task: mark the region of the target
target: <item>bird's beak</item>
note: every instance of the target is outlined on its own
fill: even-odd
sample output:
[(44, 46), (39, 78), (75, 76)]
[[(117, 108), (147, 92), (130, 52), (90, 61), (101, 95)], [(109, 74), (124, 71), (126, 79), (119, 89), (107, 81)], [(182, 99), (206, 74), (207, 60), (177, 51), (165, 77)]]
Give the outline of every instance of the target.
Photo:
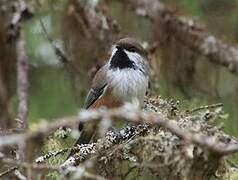
[(117, 45), (115, 46), (118, 50), (122, 50), (123, 49), (119, 46)]

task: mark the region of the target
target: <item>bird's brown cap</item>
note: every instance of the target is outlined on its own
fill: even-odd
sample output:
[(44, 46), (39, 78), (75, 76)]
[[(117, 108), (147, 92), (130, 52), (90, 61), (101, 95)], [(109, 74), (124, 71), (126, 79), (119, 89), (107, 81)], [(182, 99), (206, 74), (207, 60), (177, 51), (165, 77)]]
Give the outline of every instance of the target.
[(142, 46), (140, 42), (134, 38), (127, 37), (127, 38), (120, 39), (115, 45), (127, 50), (131, 52), (136, 52), (144, 56), (146, 56), (146, 52), (144, 48)]

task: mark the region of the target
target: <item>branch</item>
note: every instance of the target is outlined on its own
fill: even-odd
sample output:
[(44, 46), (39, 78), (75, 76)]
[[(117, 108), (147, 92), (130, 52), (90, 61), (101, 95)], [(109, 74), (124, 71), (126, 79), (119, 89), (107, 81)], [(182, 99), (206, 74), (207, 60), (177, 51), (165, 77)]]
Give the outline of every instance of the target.
[(0, 147), (3, 146), (22, 143), (28, 140), (34, 141), (38, 138), (42, 138), (62, 126), (76, 127), (79, 121), (84, 123), (97, 120), (101, 120), (106, 117), (110, 119), (116, 118), (120, 118), (125, 120), (129, 122), (137, 123), (141, 123), (145, 122), (158, 125), (161, 127), (166, 129), (178, 137), (185, 142), (199, 145), (201, 148), (206, 149), (210, 152), (218, 156), (223, 156), (231, 154), (238, 152), (238, 146), (237, 142), (233, 141), (225, 143), (219, 140), (215, 140), (213, 136), (210, 137), (204, 134), (200, 133), (192, 133), (188, 131), (181, 129), (176, 122), (170, 120), (166, 117), (158, 113), (149, 112), (145, 112), (138, 109), (135, 105), (131, 104), (125, 104), (123, 107), (109, 110), (103, 109), (99, 109), (83, 110), (80, 112), (78, 117), (74, 117), (64, 118), (52, 123), (46, 124), (39, 126), (38, 130), (34, 132), (29, 132), (19, 135), (15, 135), (0, 137)]
[(49, 123), (44, 123), (40, 124), (38, 129), (35, 131), (29, 131), (25, 133), (21, 134), (14, 134), (0, 137), (0, 147), (15, 145), (19, 145), (27, 141), (29, 141), (33, 142), (38, 139), (41, 139), (47, 136), (51, 133), (58, 129), (58, 128), (66, 126), (75, 127), (78, 125), (79, 121), (77, 117), (65, 117), (67, 118), (63, 118), (56, 120), (54, 122), (47, 124)]
[(19, 180), (24, 180), (28, 179), (19, 172), (21, 171), (18, 171), (18, 167), (17, 166), (13, 166), (15, 167), (12, 167), (0, 174), (0, 178), (4, 178), (2, 177), (5, 176), (9, 174), (14, 173), (15, 175), (15, 177), (16, 175)]
[(126, 104), (122, 107), (110, 110), (100, 109), (83, 110), (79, 113), (79, 117), (75, 117), (60, 119), (56, 122), (51, 123), (43, 125), (40, 125), (38, 130), (34, 132), (28, 132), (24, 134), (19, 135), (15, 135), (0, 137), (0, 147), (15, 144), (17, 144), (28, 141), (33, 141), (37, 138), (42, 138), (46, 136), (60, 127), (64, 126), (75, 127), (80, 122), (84, 123), (97, 120), (103, 120), (105, 117), (111, 119), (116, 118), (120, 118), (125, 120), (129, 122), (138, 123), (142, 123), (146, 122), (147, 123), (156, 124), (166, 129), (187, 143), (193, 143), (198, 145), (202, 148), (204, 148), (217, 155), (220, 156), (232, 154), (238, 152), (238, 144), (230, 143), (225, 143), (217, 141), (214, 141), (214, 138), (203, 134), (193, 133), (184, 130), (179, 127), (178, 124), (161, 115), (151, 112), (145, 112), (138, 109), (135, 105), (130, 104)]
[(21, 33), (20, 31), (19, 37), (17, 37), (16, 44), (16, 51), (17, 57), (16, 55), (17, 61), (17, 90), (18, 100), (17, 119), (16, 117), (17, 124), (17, 128), (21, 129), (25, 129), (27, 125), (27, 121), (28, 103), (28, 86), (29, 88), (28, 75), (29, 64), (28, 59), (26, 54), (25, 43), (25, 42), (22, 31)]
[(20, 162), (13, 159), (7, 158), (1, 158), (0, 161), (6, 164), (17, 166), (17, 168), (21, 167), (23, 168), (32, 169), (40, 171), (50, 170), (53, 171), (58, 171), (59, 169), (60, 168), (56, 166), (44, 165), (33, 164), (26, 162)]
[[(218, 108), (211, 111), (199, 112), (199, 114), (193, 114), (180, 111), (173, 101), (167, 101), (160, 99), (147, 99), (145, 103), (144, 112), (134, 104), (126, 104), (122, 107), (115, 109), (101, 109), (81, 110), (77, 117), (71, 117), (60, 119), (56, 122), (45, 123), (40, 125), (38, 130), (33, 132), (29, 131), (23, 134), (0, 137), (0, 147), (15, 144), (23, 143), (38, 142), (39, 138), (43, 138), (62, 126), (76, 127), (79, 122), (87, 123), (93, 121), (100, 123), (99, 126), (100, 134), (102, 129), (100, 129), (104, 121), (109, 119), (124, 120), (134, 124), (121, 129), (117, 129), (117, 131), (108, 131), (105, 136), (90, 144), (82, 144), (68, 149), (73, 155), (69, 157), (61, 167), (63, 173), (68, 175), (71, 171), (75, 171), (78, 167), (74, 167), (80, 165), (80, 171), (96, 168), (94, 172), (105, 172), (108, 177), (115, 172), (113, 166), (119, 162), (126, 160), (129, 164), (134, 166), (140, 164), (149, 170), (155, 170), (159, 168), (161, 173), (168, 166), (178, 168), (173, 172), (175, 176), (177, 171), (181, 168), (181, 164), (177, 164), (178, 161), (184, 162), (184, 169), (194, 167), (186, 177), (193, 177), (200, 173), (209, 173), (208, 177), (225, 163), (220, 163), (224, 156), (238, 152), (238, 144), (236, 140), (228, 136), (207, 123), (209, 119), (219, 117), (222, 108)], [(39, 164), (50, 158), (66, 152), (68, 148), (49, 153), (36, 159), (36, 161)], [(149, 123), (151, 128), (146, 128), (144, 122)], [(153, 163), (154, 166), (146, 167), (148, 163)], [(165, 175), (172, 174), (170, 170)], [(160, 174), (161, 178), (164, 175)], [(139, 137), (145, 135), (145, 137)]]
[(26, 178), (17, 168), (14, 172), (14, 175), (20, 180), (27, 180), (27, 176)]
[(111, 17), (105, 8), (106, 5), (102, 2), (95, 2), (94, 5), (88, 1), (83, 2), (75, 0), (70, 1), (74, 6), (76, 11), (72, 11), (83, 32), (82, 33), (85, 38), (88, 39), (92, 37), (96, 40), (97, 39), (101, 41), (103, 40), (106, 41), (111, 41), (113, 37), (113, 36), (117, 35), (120, 31), (120, 27), (118, 23)]
[(8, 41), (11, 41), (16, 39), (19, 35), (21, 28), (21, 22), (24, 20), (31, 18), (34, 14), (34, 12), (31, 6), (27, 6), (29, 5), (23, 0), (16, 0), (14, 4), (13, 2), (12, 8), (14, 11), (13, 15), (11, 19), (11, 21), (8, 27)]
[(105, 63), (105, 56), (109, 45), (116, 39), (118, 39), (120, 28), (116, 21), (109, 15), (106, 4), (102, 1), (88, 1), (70, 0), (65, 10), (66, 12), (63, 17), (63, 33), (64, 45), (66, 52), (70, 55), (70, 59), (72, 64), (72, 68), (76, 69), (77, 71), (81, 73), (81, 80), (85, 80), (88, 79), (88, 75), (93, 75), (100, 66)]
[(2, 178), (2, 177), (11, 173), (17, 169), (17, 167), (15, 166), (13, 167), (12, 167), (5, 171), (1, 173), (0, 174), (0, 178)]
[(42, 29), (45, 34), (46, 37), (52, 48), (53, 49), (55, 54), (58, 58), (61, 63), (65, 65), (68, 65), (74, 70), (78, 73), (82, 75), (83, 75), (81, 71), (79, 70), (81, 69), (76, 68), (74, 64), (72, 64), (72, 60), (69, 58), (67, 56), (63, 50), (57, 46), (52, 38), (47, 31), (47, 30), (41, 18), (39, 21)]
[[(89, 156), (93, 156), (94, 160), (98, 155), (107, 154), (112, 154), (113, 152), (121, 147), (125, 147), (126, 143), (127, 144), (137, 136), (140, 136), (145, 134), (148, 133), (149, 128), (149, 124), (140, 124), (142, 125), (127, 126), (119, 130), (115, 131), (108, 131), (104, 137), (100, 139), (98, 139), (96, 143), (86, 144), (82, 144), (78, 145), (72, 149), (73, 151), (73, 155), (68, 158), (61, 166), (64, 170), (72, 166), (76, 166), (83, 161), (89, 158), (87, 157)], [(118, 146), (114, 148), (115, 145), (120, 145)]]
[(8, 26), (8, 40), (14, 41), (15, 42), (15, 46), (17, 65), (17, 94), (18, 98), (17, 119), (16, 117), (17, 124), (17, 128), (20, 129), (25, 129), (27, 125), (26, 121), (28, 108), (28, 67), (29, 65), (25, 47), (25, 41), (23, 33), (21, 29), (21, 23), (23, 20), (31, 18), (33, 15), (33, 11), (31, 7), (27, 5), (27, 3), (23, 0), (17, 0), (12, 3), (13, 14), (10, 20), (10, 22)]
[(70, 148), (64, 148), (66, 149), (62, 149), (54, 152), (49, 152), (46, 154), (37, 158), (36, 158), (35, 162), (38, 163), (42, 163), (47, 160), (53, 157), (55, 157), (59, 155), (64, 154), (70, 150), (72, 149)]
[(208, 58), (212, 62), (223, 66), (227, 68), (231, 72), (238, 75), (238, 47), (233, 46), (221, 40), (209, 33), (198, 25), (191, 19), (186, 18), (177, 16), (177, 15), (166, 7), (161, 1), (155, 0), (127, 0), (127, 4), (131, 5), (136, 11), (138, 15), (147, 17), (154, 22), (161, 22), (162, 27), (160, 28), (165, 28), (165, 33), (170, 33), (169, 35), (174, 37), (177, 40), (195, 52), (200, 54)]
[(40, 19), (39, 21), (42, 29), (45, 34), (47, 39), (52, 47), (55, 53), (59, 59), (63, 64), (69, 63), (70, 61), (63, 51), (57, 46), (56, 45), (54, 42), (54, 41), (50, 36), (48, 33), (46, 28), (42, 20)]
[(218, 103), (216, 104), (208, 105), (196, 108), (193, 109), (189, 111), (189, 112), (193, 113), (201, 110), (207, 109), (211, 109), (221, 107), (223, 107), (223, 104), (222, 103)]
[[(14, 170), (18, 169), (19, 167), (23, 168), (36, 170), (39, 171), (56, 171), (62, 173), (69, 173), (64, 171), (61, 167), (57, 166), (47, 165), (34, 164), (26, 162), (20, 162), (13, 159), (7, 158), (0, 158), (0, 161), (6, 164), (8, 164), (16, 166)], [(85, 168), (81, 167), (76, 167), (78, 168), (71, 168), (70, 171), (75, 173), (77, 176), (82, 177), (83, 177), (91, 179), (104, 180), (106, 179), (101, 176), (97, 175), (95, 175), (86, 171)], [(11, 173), (13, 171), (12, 169)]]

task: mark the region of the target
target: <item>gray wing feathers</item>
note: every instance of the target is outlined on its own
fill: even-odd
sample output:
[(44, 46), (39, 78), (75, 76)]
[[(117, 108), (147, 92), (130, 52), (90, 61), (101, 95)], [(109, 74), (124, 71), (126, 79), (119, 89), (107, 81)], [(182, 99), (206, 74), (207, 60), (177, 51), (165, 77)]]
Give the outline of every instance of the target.
[(107, 84), (105, 84), (101, 87), (98, 87), (94, 89), (93, 88), (91, 89), (90, 90), (86, 98), (86, 100), (84, 106), (87, 110), (100, 96), (101, 96), (104, 91), (104, 89)]
[(93, 81), (92, 87), (89, 92), (86, 98), (84, 106), (87, 109), (102, 95), (107, 84), (106, 73), (106, 65), (102, 67), (96, 74)]

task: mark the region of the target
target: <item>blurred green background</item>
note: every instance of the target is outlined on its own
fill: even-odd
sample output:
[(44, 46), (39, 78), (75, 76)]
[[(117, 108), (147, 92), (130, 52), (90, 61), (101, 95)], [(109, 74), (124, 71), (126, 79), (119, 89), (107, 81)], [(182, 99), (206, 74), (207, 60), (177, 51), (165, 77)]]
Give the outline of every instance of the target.
[[(48, 1), (43, 1), (40, 7), (33, 1), (28, 1), (35, 7), (36, 13), (34, 18), (25, 24), (24, 29), (27, 41), (27, 49), (31, 65), (30, 72), (30, 97), (29, 116), (30, 126), (44, 119), (51, 120), (58, 117), (76, 114), (80, 107), (82, 106), (84, 97), (80, 97), (67, 69), (60, 63), (40, 26), (39, 18), (43, 20), (48, 32), (58, 46), (63, 48), (61, 24), (63, 15), (67, 1), (61, 0), (50, 0)], [(159, 93), (162, 97), (176, 99), (180, 101), (183, 108), (188, 109), (199, 106), (220, 102), (224, 103), (224, 110), (230, 116), (224, 120), (225, 126), (225, 131), (237, 137), (238, 137), (238, 77), (230, 73), (226, 69), (210, 63), (201, 56), (198, 62), (196, 75), (198, 80), (205, 80), (209, 86), (210, 90), (215, 92), (216, 96), (212, 96), (197, 90), (192, 90), (192, 96), (188, 98), (178, 87), (171, 90), (170, 86), (163, 76), (158, 77), (159, 81)], [(179, 15), (190, 17), (205, 25), (210, 32), (218, 37), (231, 43), (237, 43), (238, 39), (238, 0), (177, 0), (176, 2), (172, 0), (164, 0), (165, 3), (169, 4), (178, 11)], [(113, 18), (117, 20), (126, 33), (132, 33), (136, 36), (148, 42), (153, 41), (152, 25), (149, 20), (140, 17), (138, 18), (131, 10), (125, 10), (122, 4), (117, 2), (111, 1), (109, 10)]]

